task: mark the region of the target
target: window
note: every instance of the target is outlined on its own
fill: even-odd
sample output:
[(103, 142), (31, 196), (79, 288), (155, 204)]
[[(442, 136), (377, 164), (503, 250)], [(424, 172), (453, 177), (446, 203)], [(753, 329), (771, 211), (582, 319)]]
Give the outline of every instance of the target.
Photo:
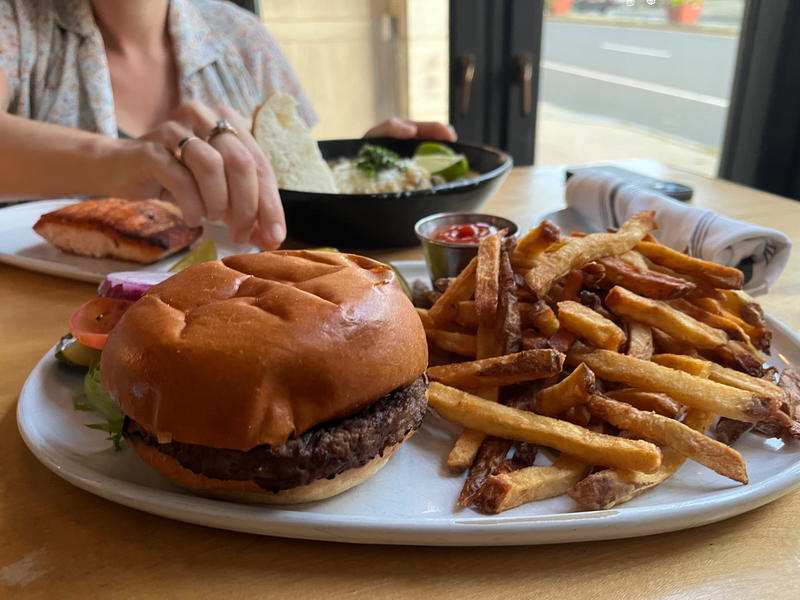
[(700, 2), (665, 0), (578, 0), (563, 2), (552, 0), (546, 10), (542, 40), (536, 156), (536, 164), (564, 164), (632, 157), (651, 157), (673, 166), (710, 176), (717, 174), (735, 68), (738, 39), (746, 0), (707, 0)]

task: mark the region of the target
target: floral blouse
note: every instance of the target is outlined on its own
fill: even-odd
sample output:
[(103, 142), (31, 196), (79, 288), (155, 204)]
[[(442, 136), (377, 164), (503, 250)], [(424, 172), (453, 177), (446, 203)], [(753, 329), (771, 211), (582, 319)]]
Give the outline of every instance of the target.
[[(94, 19), (89, 0), (0, 0), (0, 66), (9, 82), (11, 97), (8, 112), (23, 117), (96, 132), (115, 138), (118, 134), (111, 83), (103, 40)], [(251, 115), (255, 107), (276, 91), (284, 91), (299, 100), (301, 114), (310, 125), (317, 119), (292, 70), (275, 42), (256, 16), (224, 0), (170, 0), (168, 22), (178, 73), (181, 102), (194, 100), (211, 105), (227, 105), (243, 115)]]

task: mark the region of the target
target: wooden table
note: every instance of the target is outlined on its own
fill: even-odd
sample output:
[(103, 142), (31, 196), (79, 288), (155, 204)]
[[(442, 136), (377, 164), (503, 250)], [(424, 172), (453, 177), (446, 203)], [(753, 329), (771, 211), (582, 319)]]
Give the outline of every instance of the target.
[[(488, 599), (493, 598), (726, 598), (796, 598), (800, 587), (800, 492), (793, 493), (762, 508), (723, 522), (685, 531), (627, 540), (537, 547), (457, 548), (366, 546), (289, 540), (228, 532), (162, 519), (106, 501), (65, 483), (38, 463), (23, 444), (16, 427), (16, 400), (28, 372), (62, 333), (71, 310), (94, 295), (94, 286), (0, 265), (0, 488), (0, 598), (213, 597), (316, 598), (331, 597)], [(695, 187), (696, 203), (730, 216), (779, 229), (800, 242), (800, 204), (743, 187), (666, 168), (647, 160), (619, 164), (665, 179), (679, 181)], [(563, 206), (563, 170), (556, 168), (517, 168), (485, 210), (512, 218), (524, 226), (535, 215)], [(796, 253), (770, 295), (762, 299), (765, 309), (794, 329), (800, 328), (800, 259)], [(373, 253), (380, 258), (419, 258), (417, 250)]]

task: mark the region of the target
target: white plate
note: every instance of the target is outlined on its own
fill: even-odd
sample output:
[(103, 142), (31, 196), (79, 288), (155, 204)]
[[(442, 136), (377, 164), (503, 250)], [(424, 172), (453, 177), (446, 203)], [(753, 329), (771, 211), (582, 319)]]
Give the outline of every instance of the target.
[[(755, 508), (786, 494), (800, 483), (800, 447), (785, 447), (780, 441), (747, 434), (735, 446), (745, 455), (751, 484), (741, 486), (689, 460), (670, 480), (632, 501), (611, 510), (583, 512), (566, 496), (524, 505), (498, 516), (483, 516), (470, 509), (455, 513), (453, 506), (464, 478), (447, 475), (442, 465), (458, 429), (429, 413), (421, 430), (397, 452), (384, 469), (367, 482), (335, 498), (296, 507), (279, 508), (237, 504), (196, 497), (176, 487), (145, 466), (128, 447), (116, 453), (101, 433), (82, 426), (97, 420), (93, 415), (72, 410), (72, 394), (81, 384), (81, 376), (59, 367), (49, 351), (31, 373), (20, 395), (17, 415), (19, 428), (28, 447), (39, 460), (59, 476), (81, 488), (124, 505), (182, 521), (233, 530), (296, 538), (365, 543), (431, 545), (500, 545), (557, 543), (633, 537), (693, 527), (725, 519)], [(774, 357), (782, 356), (791, 363), (800, 364), (800, 339), (772, 318), (768, 322), (774, 333)], [(410, 280), (427, 276), (422, 262), (403, 262), (396, 264)]]
[[(146, 265), (120, 260), (83, 257), (63, 252), (39, 236), (32, 228), (41, 215), (74, 203), (79, 200), (58, 199), (24, 203), (0, 209), (0, 261), (29, 270), (89, 282), (100, 282), (111, 272), (140, 270), (157, 271), (166, 271), (185, 254), (186, 250), (151, 264)], [(227, 228), (215, 223), (204, 223), (203, 238), (211, 237), (216, 241), (219, 257), (252, 252), (255, 248), (248, 244), (234, 244), (227, 238)]]

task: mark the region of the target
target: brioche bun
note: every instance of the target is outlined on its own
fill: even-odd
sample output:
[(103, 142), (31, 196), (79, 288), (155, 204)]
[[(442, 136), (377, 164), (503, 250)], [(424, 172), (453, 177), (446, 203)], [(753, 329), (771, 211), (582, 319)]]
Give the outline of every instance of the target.
[[(127, 436), (142, 457), (167, 476), (184, 486), (204, 490), (202, 460), (178, 462), (176, 458), (196, 455), (200, 446), (220, 450), (227, 469), (238, 474), (233, 490), (244, 483), (237, 467), (228, 465), (240, 454), (252, 465), (253, 455), (266, 451), (278, 470), (286, 468), (284, 446), (307, 461), (299, 447), (323, 444), (323, 452), (336, 452), (341, 467), (317, 475), (329, 481), (334, 494), (341, 487), (342, 471), (364, 467), (418, 427), (425, 409), (416, 402), (413, 416), (395, 421), (399, 431), (384, 432), (390, 407), (408, 397), (424, 395), (424, 381), (419, 381), (427, 365), (427, 347), (423, 326), (390, 267), (364, 257), (339, 253), (304, 251), (279, 251), (230, 257), (193, 266), (152, 288), (126, 312), (109, 336), (101, 358), (102, 388), (133, 422), (136, 435)], [(360, 464), (345, 461), (340, 448), (324, 446), (333, 434), (352, 444), (353, 440), (336, 428), (359, 414), (367, 433), (364, 440), (386, 435), (385, 444), (371, 447), (369, 456), (359, 455)], [(284, 491), (274, 477), (263, 479), (249, 486), (272, 493)], [(175, 464), (202, 479), (185, 478), (180, 471), (163, 465)], [(371, 417), (369, 411), (380, 403), (383, 414)], [(171, 455), (153, 460), (153, 452)]]

